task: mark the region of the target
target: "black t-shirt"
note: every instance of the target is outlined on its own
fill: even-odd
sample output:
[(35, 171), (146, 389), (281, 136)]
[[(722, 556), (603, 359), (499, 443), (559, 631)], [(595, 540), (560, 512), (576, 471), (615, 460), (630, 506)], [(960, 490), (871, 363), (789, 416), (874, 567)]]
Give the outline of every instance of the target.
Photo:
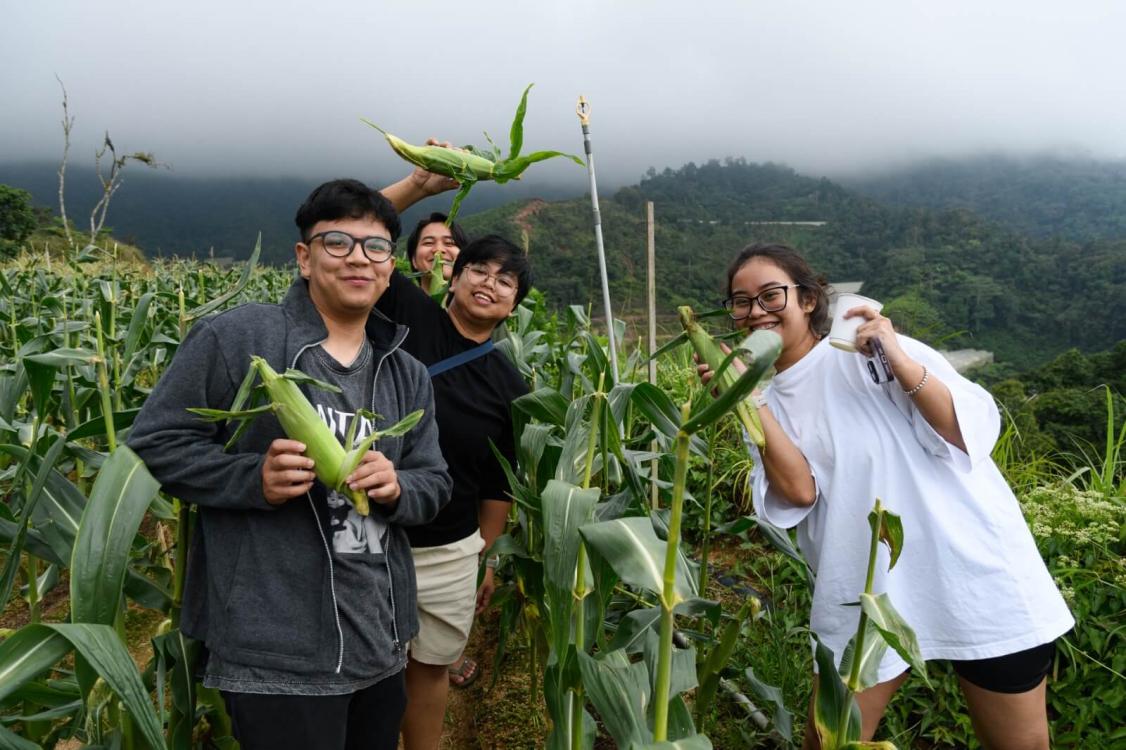
[[(437, 375), (433, 380), (440, 448), (447, 463), (453, 483), (452, 498), (431, 524), (405, 528), (413, 548), (448, 544), (472, 535), (478, 528), (478, 502), (483, 499), (508, 500), (509, 483), (490, 447), (490, 440), (512, 465), (516, 463), (510, 405), (514, 399), (528, 392), (528, 387), (516, 369), (499, 350), (494, 349), (487, 354)], [(445, 310), (405, 276), (395, 270), (388, 288), (375, 307), (387, 317), (411, 329), (402, 347), (427, 367), (480, 344), (459, 334)]]

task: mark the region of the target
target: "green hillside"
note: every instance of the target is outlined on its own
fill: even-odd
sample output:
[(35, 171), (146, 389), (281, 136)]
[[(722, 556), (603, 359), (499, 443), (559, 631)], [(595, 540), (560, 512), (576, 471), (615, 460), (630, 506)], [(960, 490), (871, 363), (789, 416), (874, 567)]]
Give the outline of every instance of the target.
[(1126, 161), (1102, 161), (1086, 158), (1044, 155), (1025, 157), (990, 155), (959, 159), (933, 159), (889, 172), (848, 180), (844, 184), (886, 204), (944, 209), (968, 209), (1019, 232), (1039, 237), (1060, 236), (1075, 240), (1126, 237)]
[[(752, 241), (782, 240), (802, 248), (816, 268), (833, 281), (863, 280), (865, 292), (883, 300), (909, 332), (950, 347), (965, 346), (993, 350), (999, 358), (1023, 366), (1043, 362), (1067, 348), (1106, 349), (1126, 336), (1126, 240), (1071, 241), (1030, 239), (966, 212), (886, 207), (828, 181), (804, 177), (785, 167), (731, 160), (650, 174), (638, 184), (601, 201), (612, 291), (620, 314), (641, 310), (644, 304), (645, 244), (644, 201), (654, 200), (657, 220), (658, 305), (668, 314), (680, 303), (707, 305), (719, 299), (726, 265), (738, 249)], [(573, 303), (598, 300), (598, 274), (588, 198), (564, 201), (510, 204), (465, 219), (471, 233), (498, 232), (518, 239), (526, 231), (539, 283), (553, 301)], [(823, 226), (776, 223), (817, 221)]]
[[(1097, 352), (1126, 338), (1126, 233), (1115, 234), (1109, 220), (1074, 236), (1054, 230), (1051, 238), (1032, 237), (966, 210), (892, 206), (829, 180), (805, 177), (784, 166), (731, 159), (649, 173), (636, 185), (602, 195), (602, 214), (616, 314), (626, 316), (643, 312), (645, 283), (645, 200), (656, 205), (659, 307), (669, 316), (680, 303), (710, 308), (721, 297), (724, 268), (739, 248), (752, 241), (786, 241), (804, 250), (816, 268), (833, 281), (865, 281), (864, 292), (883, 300), (897, 323), (914, 335), (943, 346), (984, 348), (1020, 368), (1042, 363), (1071, 347)], [(110, 218), (115, 236), (144, 248), (149, 255), (175, 253), (245, 257), (259, 228), (263, 233), (263, 262), (286, 263), (292, 261), (292, 213), (310, 185), (297, 180), (175, 178), (168, 174), (136, 173), (115, 198)], [(547, 202), (526, 196), (560, 196), (562, 188), (530, 184), (489, 186), (462, 216), (471, 233), (498, 232), (519, 241), (526, 234), (540, 285), (555, 306), (601, 300), (588, 196)], [(1126, 196), (1108, 176), (1107, 190), (1078, 189), (1066, 169), (1047, 192), (1075, 192), (1076, 216), (1126, 216)], [(4, 171), (0, 181), (28, 186), (38, 203), (52, 206), (51, 174)], [(449, 208), (449, 195), (426, 200), (403, 217), (407, 229), (421, 213)], [(954, 189), (937, 177), (928, 184), (920, 171), (917, 184), (936, 194)], [(982, 210), (991, 210), (986, 191), (964, 189), (965, 203), (982, 200)], [(76, 188), (72, 213), (82, 217), (84, 194)], [(1040, 209), (1030, 204), (1018, 218), (1033, 222)], [(89, 183), (77, 169), (70, 183)]]

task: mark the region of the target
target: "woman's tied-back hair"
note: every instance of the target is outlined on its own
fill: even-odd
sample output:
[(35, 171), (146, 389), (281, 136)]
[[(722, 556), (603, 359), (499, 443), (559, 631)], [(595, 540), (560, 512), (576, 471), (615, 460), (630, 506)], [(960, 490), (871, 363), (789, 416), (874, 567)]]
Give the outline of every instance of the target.
[(727, 269), (726, 295), (731, 296), (734, 276), (745, 264), (755, 258), (761, 258), (767, 260), (785, 271), (799, 287), (799, 298), (802, 305), (813, 301), (814, 307), (810, 314), (810, 328), (817, 337), (823, 337), (828, 333), (831, 323), (829, 316), (829, 286), (824, 277), (815, 274), (801, 254), (795, 248), (779, 243), (757, 243), (749, 245), (739, 252)]

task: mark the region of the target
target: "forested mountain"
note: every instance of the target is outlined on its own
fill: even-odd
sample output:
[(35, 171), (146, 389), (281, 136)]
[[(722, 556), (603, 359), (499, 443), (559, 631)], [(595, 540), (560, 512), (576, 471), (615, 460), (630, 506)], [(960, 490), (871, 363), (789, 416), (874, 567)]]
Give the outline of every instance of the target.
[[(896, 322), (913, 334), (948, 347), (966, 346), (993, 350), (999, 359), (1022, 367), (1042, 363), (1073, 345), (1089, 351), (1107, 349), (1126, 337), (1126, 237), (1082, 240), (1070, 237), (1032, 238), (963, 210), (891, 207), (826, 179), (805, 178), (785, 166), (730, 160), (649, 172), (640, 183), (602, 196), (602, 217), (616, 314), (627, 315), (643, 311), (645, 282), (645, 201), (655, 201), (659, 307), (668, 315), (681, 303), (710, 308), (720, 298), (725, 268), (738, 249), (752, 241), (786, 241), (804, 250), (815, 267), (832, 281), (865, 281), (863, 292), (883, 300)], [(149, 253), (208, 254), (246, 257), (258, 230), (264, 233), (264, 261), (289, 262), (292, 258), (292, 214), (315, 180), (251, 179), (229, 180), (178, 178), (134, 170), (113, 203), (109, 218), (119, 238), (135, 241)], [(529, 245), (539, 285), (554, 305), (600, 301), (589, 198), (515, 200), (533, 188), (529, 183), (502, 187), (486, 184), (474, 189), (462, 217), (471, 234), (497, 232)], [(0, 168), (0, 181), (29, 189), (39, 203), (55, 206), (54, 170), (38, 169), (38, 180)], [(97, 187), (93, 174), (72, 168), (68, 173), (70, 216), (85, 217), (94, 198), (78, 186)], [(419, 213), (449, 208), (450, 195), (426, 200), (403, 219), (408, 228)], [(502, 199), (510, 202), (480, 211)]]
[[(356, 177), (381, 187), (406, 174), (409, 167), (404, 164), (401, 171), (383, 178), (357, 170), (354, 174), (332, 174), (303, 177), (249, 178), (187, 177), (163, 169), (151, 170), (129, 163), (121, 189), (113, 196), (107, 223), (117, 238), (141, 246), (150, 255), (208, 256), (246, 258), (252, 250), (258, 231), (263, 235), (263, 262), (284, 263), (292, 261), (296, 230), (292, 219), (300, 203), (319, 182), (338, 177)], [(29, 191), (36, 204), (58, 211), (57, 164), (0, 164), (0, 182)], [(463, 205), (463, 212), (480, 211), (517, 199), (534, 196), (551, 199), (572, 196), (576, 190), (517, 182), (501, 187), (491, 184), (478, 185)], [(91, 168), (72, 163), (66, 172), (68, 217), (82, 228), (88, 227), (90, 210), (100, 195), (99, 181)], [(448, 207), (448, 199), (442, 207), (437, 202), (406, 212), (403, 218), (404, 226), (412, 226), (422, 212)]]
[[(677, 304), (711, 304), (720, 298), (725, 267), (740, 247), (752, 241), (787, 241), (803, 250), (816, 269), (835, 281), (863, 280), (865, 293), (885, 301), (892, 316), (911, 333), (948, 347), (967, 346), (995, 351), (999, 359), (1025, 365), (1044, 361), (1070, 346), (1103, 350), (1126, 337), (1126, 239), (1079, 242), (1062, 239), (1032, 240), (968, 212), (886, 207), (826, 180), (805, 178), (784, 167), (731, 160), (649, 174), (637, 187), (624, 188), (601, 203), (613, 296), (622, 312), (644, 305), (645, 244), (644, 201), (655, 201), (658, 295), (661, 311), (671, 312)], [(465, 219), (473, 234), (492, 230), (517, 238), (526, 231), (539, 284), (560, 302), (597, 301), (598, 273), (587, 198), (559, 202), (510, 204)], [(825, 222), (820, 226), (786, 222)]]
[(1126, 161), (1100, 161), (1087, 158), (1049, 156), (1023, 157), (992, 155), (959, 159), (937, 159), (921, 162), (902, 169), (842, 181), (846, 185), (887, 204), (945, 209), (968, 209), (1023, 233), (1039, 237), (1059, 236), (1074, 240), (1126, 237)]

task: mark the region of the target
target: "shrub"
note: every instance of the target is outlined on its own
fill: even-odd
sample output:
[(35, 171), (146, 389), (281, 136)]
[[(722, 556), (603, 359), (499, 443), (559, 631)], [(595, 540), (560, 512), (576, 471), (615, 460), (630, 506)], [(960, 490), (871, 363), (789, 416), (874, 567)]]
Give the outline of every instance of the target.
[(0, 184), (0, 256), (13, 255), (20, 245), (36, 228), (38, 221), (28, 192), (20, 189)]

